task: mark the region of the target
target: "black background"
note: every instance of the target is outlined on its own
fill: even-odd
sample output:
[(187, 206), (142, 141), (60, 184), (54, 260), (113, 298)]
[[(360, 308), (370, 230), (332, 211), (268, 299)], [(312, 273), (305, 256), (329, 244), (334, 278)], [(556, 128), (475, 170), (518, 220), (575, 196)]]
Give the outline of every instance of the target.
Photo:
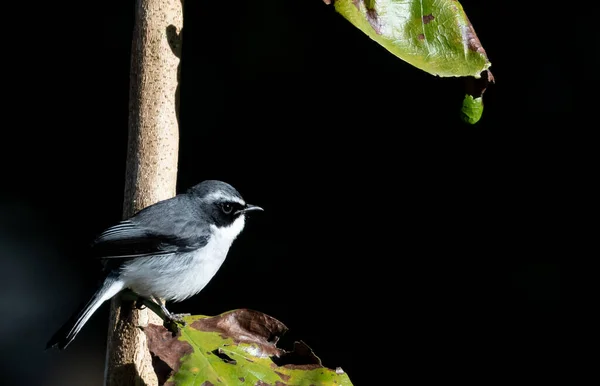
[[(561, 370), (559, 343), (562, 325), (559, 260), (569, 254), (570, 194), (580, 153), (571, 133), (589, 125), (574, 108), (592, 102), (575, 91), (575, 84), (596, 79), (593, 53), (574, 47), (589, 36), (578, 30), (581, 24), (554, 9), (540, 9), (538, 2), (514, 6), (502, 1), (461, 1), (490, 59), (497, 82), (486, 91), (483, 119), (473, 127), (461, 122), (458, 114), (463, 95), (462, 80), (433, 77), (395, 58), (319, 0), (267, 0), (260, 2), (190, 1), (185, 5), (180, 117), (179, 192), (205, 179), (221, 179), (234, 185), (248, 201), (266, 209), (250, 218), (219, 273), (198, 296), (171, 307), (174, 311), (210, 315), (241, 307), (258, 309), (284, 322), (291, 330), (282, 344), (304, 339), (328, 367), (343, 367), (356, 385), (399, 384), (412, 379), (486, 382), (513, 379), (554, 379)], [(102, 385), (108, 306), (100, 308), (66, 352), (42, 351), (48, 338), (81, 302), (85, 301), (99, 267), (85, 255), (93, 236), (121, 218), (127, 136), (129, 64), (134, 2), (115, 1), (56, 3), (8, 9), (3, 58), (5, 85), (0, 233), (2, 311), (0, 341), (4, 350), (2, 375), (9, 385)]]

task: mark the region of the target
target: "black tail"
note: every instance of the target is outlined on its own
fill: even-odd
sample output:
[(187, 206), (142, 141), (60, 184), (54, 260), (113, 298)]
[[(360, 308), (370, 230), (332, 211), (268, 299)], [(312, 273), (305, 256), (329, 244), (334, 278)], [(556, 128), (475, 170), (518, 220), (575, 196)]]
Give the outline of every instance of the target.
[(54, 347), (61, 349), (66, 348), (75, 337), (91, 316), (99, 307), (103, 303), (111, 298), (123, 289), (123, 283), (119, 280), (117, 275), (111, 274), (104, 280), (102, 285), (96, 292), (87, 304), (78, 312), (71, 317), (52, 337), (47, 344), (46, 349)]

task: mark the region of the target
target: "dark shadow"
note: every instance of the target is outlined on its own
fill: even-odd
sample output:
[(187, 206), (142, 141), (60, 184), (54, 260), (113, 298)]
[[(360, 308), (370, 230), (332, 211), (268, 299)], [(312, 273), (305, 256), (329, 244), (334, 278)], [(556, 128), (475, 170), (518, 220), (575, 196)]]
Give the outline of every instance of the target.
[(316, 368), (322, 366), (320, 359), (316, 356), (310, 347), (302, 341), (295, 341), (293, 351), (287, 351), (278, 357), (270, 357), (277, 366), (298, 366), (305, 366), (305, 368)]
[[(180, 121), (179, 117), (180, 113), (180, 93), (181, 71), (182, 52), (182, 48), (183, 26), (179, 34), (177, 32), (177, 27), (173, 25), (169, 25), (166, 29), (167, 40), (172, 51), (175, 56), (180, 59), (177, 69), (177, 85), (175, 97), (175, 110), (177, 122), (179, 128)], [(181, 0), (182, 10), (183, 15), (185, 16), (184, 5), (184, 0)], [(185, 17), (183, 17), (184, 22), (185, 21)], [(182, 25), (184, 25), (183, 21)]]
[(164, 385), (171, 376), (173, 374), (173, 370), (167, 363), (157, 356), (151, 353), (152, 359), (152, 365), (155, 372), (157, 376), (158, 381), (158, 385)]
[(143, 379), (139, 375), (133, 363), (123, 365), (119, 366), (113, 371), (113, 376), (115, 379), (119, 379), (122, 385), (143, 386), (147, 385)]

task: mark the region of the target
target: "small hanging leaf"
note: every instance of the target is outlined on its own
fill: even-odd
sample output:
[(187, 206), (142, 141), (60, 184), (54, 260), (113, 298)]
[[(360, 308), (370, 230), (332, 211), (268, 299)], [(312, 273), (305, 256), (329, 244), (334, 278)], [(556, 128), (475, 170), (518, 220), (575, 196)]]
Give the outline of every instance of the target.
[[(460, 3), (455, 0), (334, 0), (334, 6), (336, 11), (371, 38), (397, 57), (414, 66), (433, 75), (444, 77), (470, 77), (478, 79), (484, 74), (489, 74), (488, 81), (494, 81), (488, 69), (492, 65)], [(473, 98), (465, 98), (463, 105), (463, 116), (470, 124), (478, 121), (483, 110), (483, 102), (481, 97), (470, 94)], [(468, 115), (465, 106), (473, 113)], [(324, 0), (328, 5), (332, 0)]]
[(483, 112), (483, 99), (482, 97), (489, 83), (495, 81), (490, 71), (485, 71), (480, 78), (469, 77), (465, 78), (466, 92), (461, 111), (461, 116), (464, 121), (470, 124), (476, 124), (480, 119)]
[(471, 95), (467, 94), (464, 99), (462, 109), (461, 111), (463, 120), (468, 123), (473, 124), (477, 123), (480, 119), (482, 115), (483, 111), (483, 104), (482, 97), (475, 98)]
[(287, 330), (287, 327), (277, 320), (260, 312), (244, 309), (239, 309), (211, 317), (207, 316), (191, 316), (184, 318), (186, 325), (175, 334), (162, 326), (150, 325), (145, 328), (149, 349), (154, 359), (153, 363), (160, 385), (180, 386), (195, 385), (271, 385), (275, 386), (294, 385), (325, 385), (348, 386), (352, 385), (347, 375), (339, 368), (334, 370), (324, 367), (319, 359), (304, 342), (296, 342), (293, 351), (286, 351), (275, 346), (279, 339)]

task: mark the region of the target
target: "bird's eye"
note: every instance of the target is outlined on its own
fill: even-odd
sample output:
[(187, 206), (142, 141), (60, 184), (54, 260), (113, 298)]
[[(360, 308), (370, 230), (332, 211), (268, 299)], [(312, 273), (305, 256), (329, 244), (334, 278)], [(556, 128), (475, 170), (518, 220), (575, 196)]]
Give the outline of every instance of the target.
[(223, 203), (221, 207), (222, 207), (222, 211), (226, 214), (230, 214), (232, 212), (233, 208), (232, 204), (228, 203)]

